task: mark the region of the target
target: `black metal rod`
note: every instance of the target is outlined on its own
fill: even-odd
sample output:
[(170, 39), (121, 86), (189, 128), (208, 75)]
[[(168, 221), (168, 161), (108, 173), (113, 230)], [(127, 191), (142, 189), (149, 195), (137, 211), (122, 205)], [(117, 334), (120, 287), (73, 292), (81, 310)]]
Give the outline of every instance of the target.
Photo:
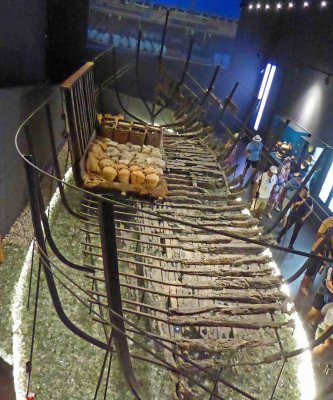
[(239, 132), (239, 134), (238, 136), (229, 150), (225, 156), (225, 159), (229, 159), (228, 158), (231, 154), (243, 136), (244, 132), (246, 131), (248, 124), (254, 113), (260, 101), (261, 100), (256, 99), (246, 117)]
[(287, 213), (291, 206), (296, 200), (298, 197), (300, 192), (306, 185), (310, 180), (313, 175), (317, 169), (317, 167), (326, 156), (332, 151), (330, 148), (326, 147), (322, 152), (304, 179), (296, 190), (295, 192), (285, 207), (274, 222), (271, 227), (266, 230), (265, 233), (270, 233), (278, 224), (281, 220)]
[[(155, 113), (154, 114), (154, 118), (156, 118), (173, 100), (174, 102), (174, 97), (181, 88), (184, 82), (188, 68), (192, 52), (194, 40), (192, 36), (189, 43), (189, 47), (185, 64), (182, 74), (181, 78), (177, 84), (176, 84), (175, 88), (169, 98), (161, 108)], [(172, 126), (172, 124), (167, 124), (169, 125), (163, 125), (163, 127)]]
[[(57, 154), (53, 124), (52, 117), (51, 108), (48, 102), (46, 105), (46, 111), (48, 128), (51, 146), (52, 155), (55, 174), (60, 181), (62, 178), (58, 159)], [(57, 185), (59, 190), (60, 196), (62, 203), (68, 212), (68, 213), (77, 218), (81, 220), (81, 216), (72, 209), (69, 204), (66, 197), (63, 184), (59, 181), (57, 181)], [(30, 149), (31, 154), (33, 154)]]
[[(40, 181), (36, 175), (36, 180), (35, 189), (37, 194), (38, 200), (39, 210), (40, 216), (43, 226), (46, 239), (52, 251), (60, 261), (70, 268), (80, 271), (94, 273), (94, 269), (77, 264), (70, 261), (60, 252), (52, 236), (48, 220), (48, 216), (46, 214), (44, 202), (40, 185)], [(26, 125), (26, 135), (28, 146), (33, 162), (35, 162), (35, 157), (34, 150), (31, 133), (29, 125)], [(57, 176), (58, 187), (62, 185), (59, 180), (62, 179)], [(81, 215), (77, 214), (77, 218), (81, 219)], [(83, 216), (83, 219), (87, 220), (88, 219)]]
[(284, 368), (286, 364), (286, 360), (283, 360), (282, 366), (280, 370), (275, 384), (271, 395), (270, 400), (273, 400), (276, 390), (280, 381), (281, 376), (283, 372)]
[(106, 400), (107, 396), (108, 389), (109, 385), (111, 369), (113, 353), (111, 351), (110, 354), (108, 369), (107, 373), (105, 389), (104, 394), (104, 400)]
[(35, 297), (34, 313), (32, 331), (31, 343), (29, 360), (27, 364), (28, 366), (27, 371), (28, 369), (28, 379), (27, 390), (26, 394), (28, 395), (28, 394), (30, 390), (30, 386), (32, 367), (32, 361), (34, 349), (35, 335), (36, 331), (37, 313), (38, 309), (39, 291), (40, 287), (41, 267), (41, 258), (39, 258), (39, 263), (37, 277), (37, 283)]
[(147, 110), (151, 119), (153, 118), (153, 112), (149, 107), (145, 98), (144, 97), (140, 79), (139, 76), (139, 65), (140, 51), (141, 37), (142, 33), (141, 29), (139, 29), (136, 53), (136, 57), (135, 74), (135, 79), (139, 95)]
[(115, 90), (117, 99), (121, 107), (125, 113), (137, 121), (145, 124), (145, 121), (142, 120), (129, 112), (126, 108), (123, 103), (120, 95), (119, 90), (117, 79), (117, 70), (116, 55), (116, 51), (114, 47), (112, 50), (112, 51), (114, 59), (113, 66), (114, 83)]
[(117, 314), (109, 313), (110, 321), (124, 334), (120, 334), (118, 330), (114, 332), (114, 337), (115, 345), (119, 359), (120, 365), (126, 380), (134, 396), (138, 399), (143, 400), (145, 397), (136, 379), (131, 360), (127, 339), (125, 336), (125, 327), (123, 315), (120, 284), (117, 252), (115, 224), (114, 209), (113, 205), (102, 201), (98, 203), (99, 215), (99, 220), (104, 269), (108, 306)]
[(99, 390), (101, 385), (107, 360), (111, 349), (111, 345), (113, 333), (111, 332), (110, 336), (109, 337), (107, 349), (105, 353), (105, 354), (102, 365), (98, 380), (96, 387), (94, 396), (93, 400), (96, 400), (98, 395)]
[(269, 363), (277, 361), (284, 359), (292, 358), (296, 356), (298, 356), (308, 350), (312, 350), (319, 345), (325, 342), (333, 333), (333, 324), (327, 331), (317, 339), (310, 342), (308, 346), (288, 352), (280, 352), (267, 357), (264, 360)]
[(220, 67), (220, 65), (217, 65), (214, 71), (209, 85), (208, 88), (205, 93), (202, 99), (199, 104), (201, 106), (206, 100), (210, 94), (213, 89), (213, 86), (217, 77)]
[(163, 29), (163, 33), (161, 45), (160, 50), (159, 56), (161, 59), (163, 52), (163, 50), (165, 42), (166, 35), (168, 22), (170, 10), (168, 9), (166, 13), (166, 16)]
[(216, 122), (223, 117), (229, 105), (230, 104), (233, 97), (239, 85), (239, 82), (236, 82), (229, 95), (229, 96), (226, 97), (221, 110), (217, 119), (216, 118)]
[(214, 394), (217, 393), (218, 395), (218, 387), (219, 379), (223, 371), (223, 366), (222, 366), (219, 371), (217, 379), (214, 384), (213, 390), (213, 394), (212, 392), (209, 398), (209, 400), (216, 400), (213, 398), (215, 398)]
[(35, 247), (35, 242), (33, 241), (32, 257), (31, 260), (30, 270), (29, 285), (28, 293), (27, 306), (27, 310), (29, 310), (30, 305), (30, 301), (31, 289), (32, 283), (33, 267), (34, 263)]
[(185, 115), (185, 118), (181, 121), (180, 121), (173, 123), (162, 125), (160, 126), (165, 128), (178, 126), (180, 129), (184, 129), (185, 126), (190, 124), (194, 122), (193, 120), (198, 121), (199, 123), (201, 114), (200, 109), (202, 113), (202, 109), (197, 103), (196, 105), (194, 101), (190, 106), (190, 107), (194, 106), (195, 108), (192, 109), (188, 115)]
[[(261, 164), (259, 161), (257, 165), (252, 171), (250, 176), (246, 182), (242, 187), (240, 190), (242, 190), (248, 187), (255, 177), (260, 168)], [(282, 134), (290, 123), (290, 119), (287, 119), (283, 124), (279, 130), (277, 134), (277, 139), (281, 137)], [(275, 141), (273, 140), (270, 147), (266, 150), (265, 146), (263, 150), (267, 152), (265, 164), (266, 165), (272, 151), (275, 145)]]
[(36, 187), (36, 181), (37, 179), (34, 168), (31, 166), (32, 158), (29, 154), (24, 157), (28, 162), (25, 163), (27, 177), (32, 219), (37, 246), (41, 249), (42, 253), (46, 255), (46, 257), (42, 257), (43, 263), (43, 269), (52, 301), (58, 316), (60, 319), (68, 329), (81, 338), (100, 348), (104, 349), (106, 348), (106, 344), (91, 336), (86, 333), (79, 328), (68, 318), (63, 309), (55, 283), (51, 269), (50, 262), (47, 256), (47, 251), (40, 217), (38, 197)]

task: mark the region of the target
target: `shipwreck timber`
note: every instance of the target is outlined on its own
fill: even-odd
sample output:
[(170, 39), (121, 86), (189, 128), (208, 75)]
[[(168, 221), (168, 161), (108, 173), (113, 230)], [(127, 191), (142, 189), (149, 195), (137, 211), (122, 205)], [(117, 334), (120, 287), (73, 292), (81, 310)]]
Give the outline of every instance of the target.
[[(158, 86), (158, 102), (170, 105), (174, 111), (173, 119), (166, 127), (162, 147), (166, 168), (164, 177), (168, 185), (168, 193), (160, 200), (128, 193), (124, 196), (117, 192), (103, 189), (87, 191), (81, 174), (89, 146), (95, 138), (96, 98), (93, 76), (93, 64), (89, 63), (66, 81), (62, 88), (68, 127), (74, 179), (78, 190), (83, 192), (80, 211), (71, 209), (66, 199), (57, 161), (56, 150), (52, 148), (58, 186), (64, 205), (80, 224), (83, 266), (69, 261), (59, 253), (51, 235), (38, 187), (39, 183), (33, 171), (34, 159), (26, 158), (37, 245), (56, 309), (65, 325), (74, 333), (93, 345), (106, 351), (105, 358), (116, 353), (133, 396), (142, 399), (146, 398), (137, 380), (140, 371), (133, 367), (132, 360), (153, 363), (169, 371), (172, 384), (171, 396), (175, 399), (264, 399), (260, 393), (249, 389), (245, 377), (253, 380), (268, 373), (272, 367), (278, 372), (267, 385), (266, 392), (274, 393), (280, 378), (280, 365), (269, 361), (270, 355), (287, 350), (295, 323), (287, 311), (288, 298), (281, 290), (282, 277), (278, 276), (265, 249), (271, 238), (263, 234), (257, 220), (244, 211), (246, 204), (238, 198), (240, 194), (230, 192), (227, 176), (232, 168), (226, 160), (237, 143), (237, 138), (224, 143), (214, 135), (213, 128), (204, 121), (204, 114), (200, 101), (182, 87), (183, 83), (165, 73), (166, 82)], [(53, 252), (64, 266), (80, 271), (90, 286), (90, 290), (84, 291), (92, 323), (103, 326), (105, 340), (97, 340), (76, 327), (65, 314), (57, 295), (53, 275), (55, 271), (48, 258), (45, 238)], [(130, 343), (147, 352), (145, 356), (134, 351)], [(222, 112), (230, 105), (231, 98), (221, 103)], [(245, 243), (244, 238), (255, 242)], [(106, 366), (103, 362), (101, 376)], [(163, 356), (156, 354), (156, 347)], [(119, 95), (116, 84), (115, 89), (118, 99)]]

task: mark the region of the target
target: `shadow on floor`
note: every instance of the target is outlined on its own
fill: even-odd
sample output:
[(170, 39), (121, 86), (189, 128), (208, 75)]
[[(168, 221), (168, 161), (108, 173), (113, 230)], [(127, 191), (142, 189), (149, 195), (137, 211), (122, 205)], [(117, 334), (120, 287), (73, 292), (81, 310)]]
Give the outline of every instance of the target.
[(13, 372), (12, 367), (8, 364), (2, 359), (0, 357), (0, 400), (15, 400), (15, 393), (13, 379)]

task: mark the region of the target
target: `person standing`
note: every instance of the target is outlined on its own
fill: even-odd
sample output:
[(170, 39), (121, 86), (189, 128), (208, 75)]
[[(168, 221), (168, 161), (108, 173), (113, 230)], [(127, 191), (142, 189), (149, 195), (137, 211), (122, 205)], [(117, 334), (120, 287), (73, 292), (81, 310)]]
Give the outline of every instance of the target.
[[(300, 291), (303, 295), (307, 296), (310, 288), (317, 274), (323, 265), (323, 261), (319, 260), (321, 259), (310, 258), (310, 256), (303, 266), (306, 267), (306, 270), (300, 286)], [(312, 248), (311, 254), (315, 254), (323, 257), (332, 258), (333, 252), (333, 227), (326, 232), (324, 236), (317, 239)]]
[[(318, 325), (316, 332), (315, 337), (316, 340), (320, 338), (326, 331), (332, 327), (333, 323), (333, 304), (332, 302), (327, 304), (322, 308), (321, 313), (324, 317), (324, 319), (322, 323)], [(333, 343), (333, 335), (332, 335), (323, 342), (325, 343), (320, 344), (313, 349), (313, 353), (316, 357), (324, 353)]]
[(327, 231), (332, 228), (333, 228), (333, 217), (329, 217), (325, 219), (320, 226), (317, 233), (317, 239), (318, 239), (324, 236)]
[(287, 179), (284, 167), (282, 164), (278, 166), (277, 173), (277, 182), (274, 186), (271, 193), (268, 203), (267, 210), (267, 215), (269, 218), (273, 218), (272, 217), (271, 213), (278, 200), (280, 191), (281, 191)]
[(286, 225), (284, 227), (280, 232), (277, 238), (277, 243), (280, 243), (281, 239), (294, 224), (294, 229), (290, 241), (288, 248), (293, 249), (293, 246), (302, 227), (305, 221), (313, 211), (313, 202), (311, 197), (307, 188), (303, 188), (299, 193), (299, 197), (291, 206), (291, 211), (287, 219)]
[(271, 166), (267, 172), (261, 173), (256, 178), (253, 190), (253, 194), (252, 203), (250, 210), (255, 212), (256, 218), (261, 218), (262, 214), (266, 208), (273, 188), (277, 181), (277, 175), (276, 177), (277, 169), (275, 166)]
[(313, 300), (311, 308), (307, 314), (307, 318), (310, 324), (317, 323), (320, 316), (320, 312), (324, 306), (333, 302), (333, 264), (328, 264), (326, 268), (324, 273), (324, 277), (321, 284), (318, 289)]
[(263, 147), (261, 135), (255, 135), (252, 139), (252, 140), (246, 147), (245, 151), (245, 155), (246, 159), (244, 169), (242, 174), (241, 177), (242, 181), (244, 179), (248, 169), (250, 167), (253, 169), (257, 167)]
[[(277, 211), (281, 211), (283, 209), (283, 205), (286, 194), (292, 182), (289, 179), (289, 177), (291, 165), (289, 160), (285, 160), (282, 165), (283, 165), (285, 172), (285, 183), (284, 185), (279, 193), (279, 194), (276, 206)], [(288, 184), (289, 182), (289, 186)]]

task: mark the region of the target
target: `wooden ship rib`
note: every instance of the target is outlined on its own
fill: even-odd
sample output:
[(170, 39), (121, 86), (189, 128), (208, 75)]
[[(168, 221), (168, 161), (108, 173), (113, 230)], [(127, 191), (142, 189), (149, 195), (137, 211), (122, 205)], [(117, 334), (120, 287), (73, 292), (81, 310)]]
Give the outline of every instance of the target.
[[(61, 86), (69, 134), (73, 172), (76, 184), (83, 191), (81, 211), (74, 211), (67, 205), (62, 181), (58, 181), (62, 200), (81, 225), (81, 231), (85, 238), (82, 242), (82, 251), (86, 261), (84, 265), (76, 265), (58, 255), (65, 265), (80, 270), (92, 284), (87, 299), (93, 312), (89, 317), (96, 323), (103, 324), (105, 331), (105, 341), (94, 339), (78, 329), (62, 313), (49, 265), (46, 271), (50, 291), (59, 315), (66, 325), (82, 338), (107, 351), (116, 351), (125, 377), (134, 397), (142, 399), (147, 398), (138, 383), (138, 371), (133, 368), (132, 359), (156, 362), (169, 370), (174, 389), (170, 396), (175, 399), (217, 399), (260, 398), (257, 393), (248, 393), (245, 387), (234, 385), (230, 376), (239, 373), (244, 355), (247, 363), (257, 365), (259, 353), (259, 363), (265, 363), (265, 356), (284, 350), (279, 334), (291, 331), (294, 323), (286, 312), (287, 297), (281, 290), (281, 277), (276, 275), (264, 245), (246, 242), (241, 238), (267, 241), (257, 220), (244, 211), (246, 204), (230, 191), (227, 175), (232, 167), (227, 161), (234, 147), (234, 139), (225, 143), (215, 136), (212, 127), (204, 121), (203, 104), (211, 89), (214, 78), (200, 101), (169, 74), (165, 73), (158, 87), (159, 103), (173, 109), (173, 117), (163, 135), (162, 151), (166, 165), (164, 176), (169, 189), (161, 199), (107, 188), (102, 186), (90, 188), (84, 186), (84, 166), (90, 144), (96, 137), (96, 97), (92, 63), (88, 63)], [(37, 181), (32, 168), (28, 167), (31, 200), (36, 239), (47, 265), (47, 251), (41, 227), (53, 252), (58, 252), (48, 229)], [(132, 352), (128, 344), (140, 337), (139, 343), (153, 343), (152, 352), (156, 346), (163, 352), (163, 357), (155, 361), (151, 354), (145, 358)], [(220, 103), (221, 111), (236, 111), (231, 97)]]

